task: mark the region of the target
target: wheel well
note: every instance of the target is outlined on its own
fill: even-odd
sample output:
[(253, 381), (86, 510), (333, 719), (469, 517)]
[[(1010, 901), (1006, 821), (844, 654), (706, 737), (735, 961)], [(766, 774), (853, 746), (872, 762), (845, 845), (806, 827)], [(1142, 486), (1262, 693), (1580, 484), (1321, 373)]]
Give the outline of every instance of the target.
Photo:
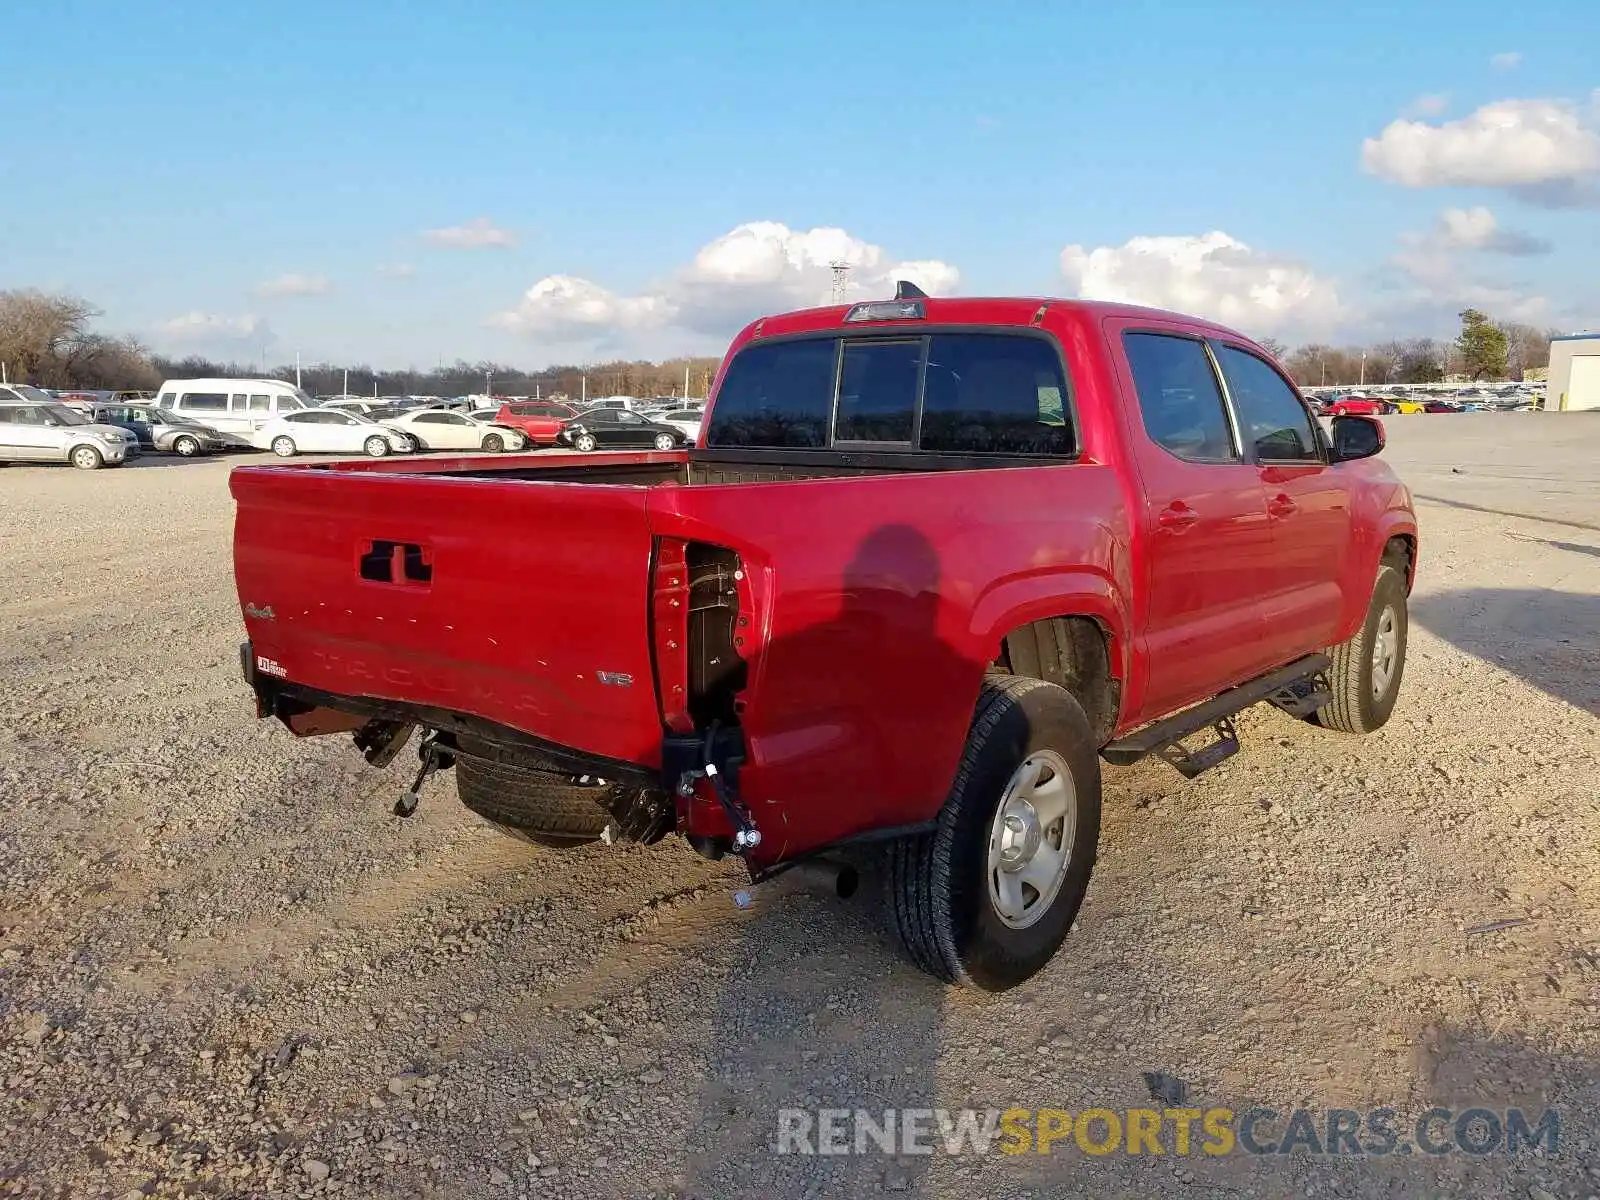
[(1390, 538), (1386, 543), (1382, 557), (1383, 562), (1393, 565), (1402, 570), (1405, 577), (1408, 595), (1414, 581), (1415, 557), (1415, 538), (1409, 535), (1398, 535)]
[(1099, 745), (1109, 740), (1119, 717), (1121, 684), (1112, 671), (1106, 632), (1098, 622), (1085, 616), (1049, 617), (1020, 627), (1005, 636), (994, 668), (1008, 674), (1039, 679), (1065, 687), (1082, 706)]

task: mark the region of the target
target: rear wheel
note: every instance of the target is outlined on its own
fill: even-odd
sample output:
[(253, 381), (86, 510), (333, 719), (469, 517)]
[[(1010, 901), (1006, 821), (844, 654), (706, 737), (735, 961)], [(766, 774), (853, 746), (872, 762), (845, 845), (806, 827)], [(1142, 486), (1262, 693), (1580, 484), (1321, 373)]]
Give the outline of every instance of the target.
[(271, 443), (271, 449), (274, 454), (281, 457), (293, 457), (297, 452), (297, 447), (293, 440), (287, 434), (273, 439)]
[(933, 832), (898, 841), (888, 848), (888, 907), (903, 945), (919, 967), (940, 978), (995, 992), (1016, 986), (1042, 969), (1065, 939), (1085, 895), (1094, 863), (1100, 818), (1100, 773), (1094, 738), (1082, 707), (1064, 688), (1032, 678), (995, 676), (985, 680), (956, 779)]
[(600, 804), (609, 787), (600, 780), (581, 785), (568, 776), (537, 771), (497, 761), (479, 744), (463, 738), (455, 766), (458, 796), (466, 807), (513, 836), (538, 844), (562, 849), (599, 840), (611, 817)]
[(181, 457), (194, 457), (200, 453), (201, 445), (197, 439), (186, 434), (175, 439), (172, 450)]
[(504, 439), (498, 434), (491, 433), (484, 437), (482, 443), (482, 449), (487, 452), (494, 453), (498, 453), (504, 450), (505, 446)]
[(585, 433), (577, 436), (574, 441), (574, 445), (579, 451), (588, 452), (594, 451), (597, 446), (597, 441), (591, 434)]
[(74, 467), (84, 470), (93, 470), (98, 469), (104, 465), (104, 459), (100, 452), (91, 446), (81, 445), (72, 450), (70, 457), (70, 462)]
[(1328, 672), (1333, 699), (1315, 714), (1316, 722), (1326, 728), (1348, 733), (1363, 734), (1375, 731), (1387, 722), (1397, 701), (1405, 660), (1408, 631), (1407, 599), (1403, 569), (1387, 558), (1379, 569), (1367, 617), (1357, 635), (1328, 651), (1333, 662)]
[(366, 439), (364, 446), (366, 454), (375, 458), (380, 458), (388, 455), (391, 451), (391, 446), (387, 439), (381, 436), (375, 435)]

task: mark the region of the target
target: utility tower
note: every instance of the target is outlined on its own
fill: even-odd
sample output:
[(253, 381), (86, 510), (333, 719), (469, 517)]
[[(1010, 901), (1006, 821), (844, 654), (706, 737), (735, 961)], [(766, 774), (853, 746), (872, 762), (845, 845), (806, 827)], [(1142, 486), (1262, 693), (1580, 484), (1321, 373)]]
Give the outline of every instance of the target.
[(841, 303), (845, 300), (851, 268), (851, 264), (841, 259), (830, 263), (833, 276), (832, 301), (836, 303)]

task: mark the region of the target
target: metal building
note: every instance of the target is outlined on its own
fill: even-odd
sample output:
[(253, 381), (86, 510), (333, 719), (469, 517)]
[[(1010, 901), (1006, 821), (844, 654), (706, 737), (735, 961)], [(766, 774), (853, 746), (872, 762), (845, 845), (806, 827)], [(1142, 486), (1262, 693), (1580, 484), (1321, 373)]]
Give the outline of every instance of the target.
[(1545, 407), (1547, 411), (1600, 409), (1600, 333), (1582, 333), (1555, 337), (1551, 342)]

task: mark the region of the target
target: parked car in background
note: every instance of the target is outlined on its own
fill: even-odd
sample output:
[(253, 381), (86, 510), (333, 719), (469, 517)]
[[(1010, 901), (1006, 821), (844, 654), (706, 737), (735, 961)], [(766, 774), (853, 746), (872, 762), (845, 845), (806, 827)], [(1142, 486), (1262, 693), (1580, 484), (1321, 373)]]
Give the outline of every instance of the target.
[(1383, 401), (1373, 397), (1358, 395), (1344, 395), (1333, 400), (1327, 407), (1327, 413), (1331, 416), (1370, 415), (1381, 415), (1387, 412), (1390, 406)]
[(588, 401), (579, 406), (579, 412), (586, 412), (604, 410), (623, 410), (634, 411), (644, 406), (636, 398), (624, 396), (613, 396)]
[(1396, 413), (1406, 415), (1414, 415), (1426, 412), (1426, 401), (1412, 399), (1397, 399), (1393, 401), (1393, 406)]
[(133, 433), (143, 449), (176, 454), (184, 458), (230, 449), (252, 449), (249, 440), (237, 434), (225, 434), (188, 416), (162, 409), (153, 402), (100, 404), (93, 406), (89, 415), (97, 422), (113, 425)]
[(500, 408), (496, 419), (497, 423), (520, 429), (536, 444), (554, 445), (563, 427), (577, 416), (577, 410), (567, 405), (548, 401), (520, 401), (504, 403)]
[(73, 466), (88, 470), (121, 465), (139, 455), (136, 435), (115, 426), (100, 423), (28, 385), (0, 386), (0, 462), (70, 462)]
[(690, 441), (697, 441), (700, 433), (703, 414), (703, 409), (670, 409), (652, 414), (647, 418), (657, 423), (669, 425), (682, 431)]
[(1431, 398), (1423, 402), (1423, 411), (1427, 413), (1440, 414), (1457, 414), (1463, 411), (1460, 407), (1448, 400), (1436, 398)]
[(407, 413), (384, 422), (390, 427), (401, 430), (413, 439), (421, 450), (478, 450), (493, 453), (509, 450), (517, 451), (527, 448), (528, 440), (520, 430), (509, 426), (495, 425), (486, 426), (462, 412), (441, 408), (430, 408)]
[(266, 424), (256, 435), (258, 440), (279, 457), (291, 457), (299, 453), (365, 454), (376, 459), (392, 453), (412, 452), (415, 448), (413, 440), (404, 432), (376, 422), (364, 416), (331, 409), (311, 409), (303, 411), (290, 412)]
[(585, 452), (601, 449), (637, 449), (649, 447), (664, 451), (680, 448), (692, 440), (679, 427), (647, 420), (639, 414), (624, 410), (598, 409), (582, 413), (562, 429), (558, 441)]
[(306, 392), (280, 380), (268, 379), (215, 377), (167, 380), (162, 384), (158, 403), (161, 408), (191, 417), (222, 432), (243, 436), (253, 445), (265, 447), (260, 435), (265, 425), (286, 413), (313, 408), (316, 404)]

